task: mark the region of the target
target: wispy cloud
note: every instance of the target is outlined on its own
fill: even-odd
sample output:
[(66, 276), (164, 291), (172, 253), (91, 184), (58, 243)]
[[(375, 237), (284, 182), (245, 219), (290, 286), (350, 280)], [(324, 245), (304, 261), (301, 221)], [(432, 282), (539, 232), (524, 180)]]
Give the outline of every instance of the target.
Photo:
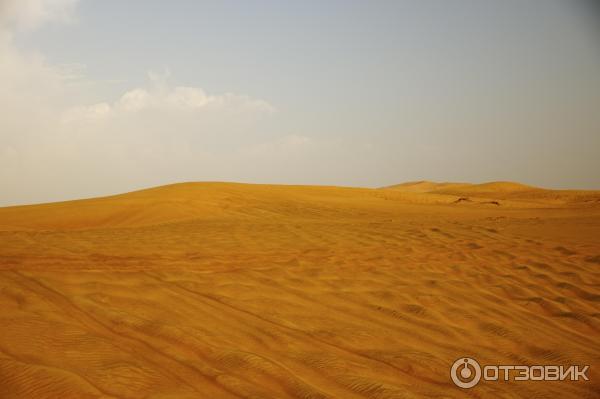
[(218, 143), (225, 140), (232, 155), (241, 144), (243, 135), (247, 135), (264, 118), (276, 112), (274, 106), (263, 100), (235, 93), (211, 94), (201, 88), (171, 84), (170, 73), (149, 73), (146, 84), (99, 103), (81, 104), (79, 99), (89, 97), (85, 91), (102, 83), (87, 80), (84, 66), (68, 67), (48, 63), (42, 55), (27, 53), (16, 45), (13, 36), (23, 30), (38, 29), (45, 23), (72, 21), (74, 16), (76, 0), (3, 0), (0, 4), (0, 106), (3, 115), (0, 122), (0, 204), (44, 201), (122, 191), (146, 185), (219, 176), (220, 165), (227, 162)]
[(79, 0), (2, 0), (0, 3), (0, 26), (6, 30), (10, 29), (19, 30), (28, 30), (35, 29), (48, 22), (67, 22), (73, 20), (75, 8)]
[(63, 116), (63, 121), (67, 123), (73, 123), (123, 117), (135, 118), (136, 116), (147, 117), (147, 113), (179, 118), (202, 116), (211, 113), (235, 114), (239, 117), (245, 114), (254, 116), (267, 115), (275, 112), (275, 108), (266, 101), (252, 98), (248, 96), (228, 93), (218, 95), (208, 94), (200, 87), (171, 86), (168, 82), (168, 75), (160, 75), (153, 72), (148, 72), (149, 81), (147, 87), (141, 87), (128, 90), (117, 100), (111, 103), (104, 102), (86, 106), (77, 106), (66, 110)]

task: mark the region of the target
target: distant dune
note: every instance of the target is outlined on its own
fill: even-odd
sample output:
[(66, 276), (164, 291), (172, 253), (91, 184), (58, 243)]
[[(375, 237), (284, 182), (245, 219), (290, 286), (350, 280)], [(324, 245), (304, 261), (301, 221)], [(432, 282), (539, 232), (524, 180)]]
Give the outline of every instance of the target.
[[(509, 182), (497, 182), (481, 184), (453, 183), (438, 183), (422, 181), (407, 183), (376, 189), (324, 186), (307, 186), (225, 183), (182, 183), (152, 188), (108, 197), (34, 205), (0, 208), (0, 230), (29, 229), (84, 229), (106, 227), (128, 227), (206, 218), (238, 217), (305, 216), (307, 207), (322, 216), (333, 216), (353, 206), (381, 206), (383, 210), (390, 205), (376, 201), (383, 199), (394, 200), (408, 204), (454, 204), (460, 198), (510, 200), (502, 205), (520, 208), (566, 206), (600, 206), (600, 191), (566, 190), (547, 190)], [(481, 204), (485, 201), (474, 201)]]
[[(182, 183), (107, 197), (57, 203), (0, 208), (0, 398), (6, 398), (441, 398), (594, 398), (600, 390), (600, 191), (547, 190), (504, 181), (484, 184), (412, 182), (379, 189), (222, 183)], [(590, 365), (589, 381), (483, 382), (468, 391), (456, 387), (449, 378), (451, 363), (467, 355), (485, 364), (525, 364)]]
[(383, 188), (398, 190), (408, 192), (415, 192), (424, 193), (431, 192), (442, 189), (458, 187), (467, 186), (471, 186), (471, 184), (465, 183), (457, 183), (445, 182), (439, 183), (428, 181), (415, 181), (413, 182), (408, 182), (390, 186)]
[(483, 198), (499, 200), (504, 200), (527, 201), (531, 203), (536, 203), (549, 205), (569, 204), (590, 205), (595, 206), (600, 204), (600, 191), (596, 190), (556, 190), (539, 188), (513, 182), (492, 182), (479, 184), (459, 183), (438, 183), (426, 181), (417, 181), (390, 186), (383, 188), (407, 192), (414, 192), (465, 197)]

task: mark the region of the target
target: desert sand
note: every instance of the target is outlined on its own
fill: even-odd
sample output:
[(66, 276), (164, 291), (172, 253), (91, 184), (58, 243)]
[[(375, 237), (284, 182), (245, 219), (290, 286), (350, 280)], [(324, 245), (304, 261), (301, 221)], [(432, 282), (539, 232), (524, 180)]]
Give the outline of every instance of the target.
[[(481, 184), (414, 182), (379, 189), (215, 183), (176, 184), (109, 197), (38, 205), (0, 208), (0, 398), (453, 398), (597, 398), (600, 394), (600, 191), (547, 190), (506, 182)], [(462, 356), (471, 356), (483, 364), (525, 364), (590, 365), (589, 381), (482, 382), (468, 391), (455, 387), (450, 378), (450, 365)]]

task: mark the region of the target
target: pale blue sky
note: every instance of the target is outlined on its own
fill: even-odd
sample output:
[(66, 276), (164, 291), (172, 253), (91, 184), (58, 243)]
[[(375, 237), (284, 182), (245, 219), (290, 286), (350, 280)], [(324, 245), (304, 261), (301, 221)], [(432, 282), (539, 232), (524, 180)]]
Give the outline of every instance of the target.
[[(37, 52), (40, 69), (51, 69), (65, 76), (47, 98), (59, 97), (60, 112), (83, 108), (88, 122), (88, 107), (103, 103), (114, 115), (109, 120), (67, 128), (61, 123), (41, 134), (38, 127), (22, 127), (14, 120), (0, 134), (0, 161), (10, 166), (12, 175), (3, 177), (13, 194), (2, 193), (1, 203), (31, 202), (110, 193), (182, 180), (225, 180), (255, 182), (378, 186), (418, 179), (464, 181), (514, 180), (530, 184), (562, 188), (600, 188), (600, 37), (596, 17), (583, 2), (550, 0), (458, 1), (180, 1), (54, 0), (67, 10), (68, 18), (48, 16), (29, 24), (15, 22), (26, 13), (4, 19), (5, 30), (10, 32), (9, 49), (25, 62)], [(235, 100), (226, 100), (220, 112), (203, 111), (197, 115), (152, 111), (152, 118), (124, 116), (118, 101), (126, 93), (138, 88), (156, 99), (179, 86), (202, 89), (210, 96), (234, 92)], [(83, 185), (87, 173), (99, 183), (94, 189)], [(13, 173), (21, 173), (25, 182), (39, 186), (34, 190), (17, 181)], [(15, 82), (14, 69), (3, 75)], [(148, 70), (159, 76), (149, 83)], [(243, 106), (245, 115), (237, 118), (238, 108)], [(23, 117), (35, 118), (39, 116), (24, 111)], [(72, 147), (67, 155), (61, 153), (63, 147)]]

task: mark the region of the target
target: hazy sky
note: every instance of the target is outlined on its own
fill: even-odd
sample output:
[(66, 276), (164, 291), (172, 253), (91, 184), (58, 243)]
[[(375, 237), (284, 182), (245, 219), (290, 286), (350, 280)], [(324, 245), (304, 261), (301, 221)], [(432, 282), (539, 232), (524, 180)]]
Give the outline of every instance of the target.
[(468, 181), (514, 180), (530, 184), (561, 188), (600, 188), (600, 29), (598, 17), (584, 0), (362, 1), (305, 1), (0, 0), (0, 205), (39, 202), (110, 194), (172, 182), (209, 180), (274, 183), (380, 186), (409, 180)]

